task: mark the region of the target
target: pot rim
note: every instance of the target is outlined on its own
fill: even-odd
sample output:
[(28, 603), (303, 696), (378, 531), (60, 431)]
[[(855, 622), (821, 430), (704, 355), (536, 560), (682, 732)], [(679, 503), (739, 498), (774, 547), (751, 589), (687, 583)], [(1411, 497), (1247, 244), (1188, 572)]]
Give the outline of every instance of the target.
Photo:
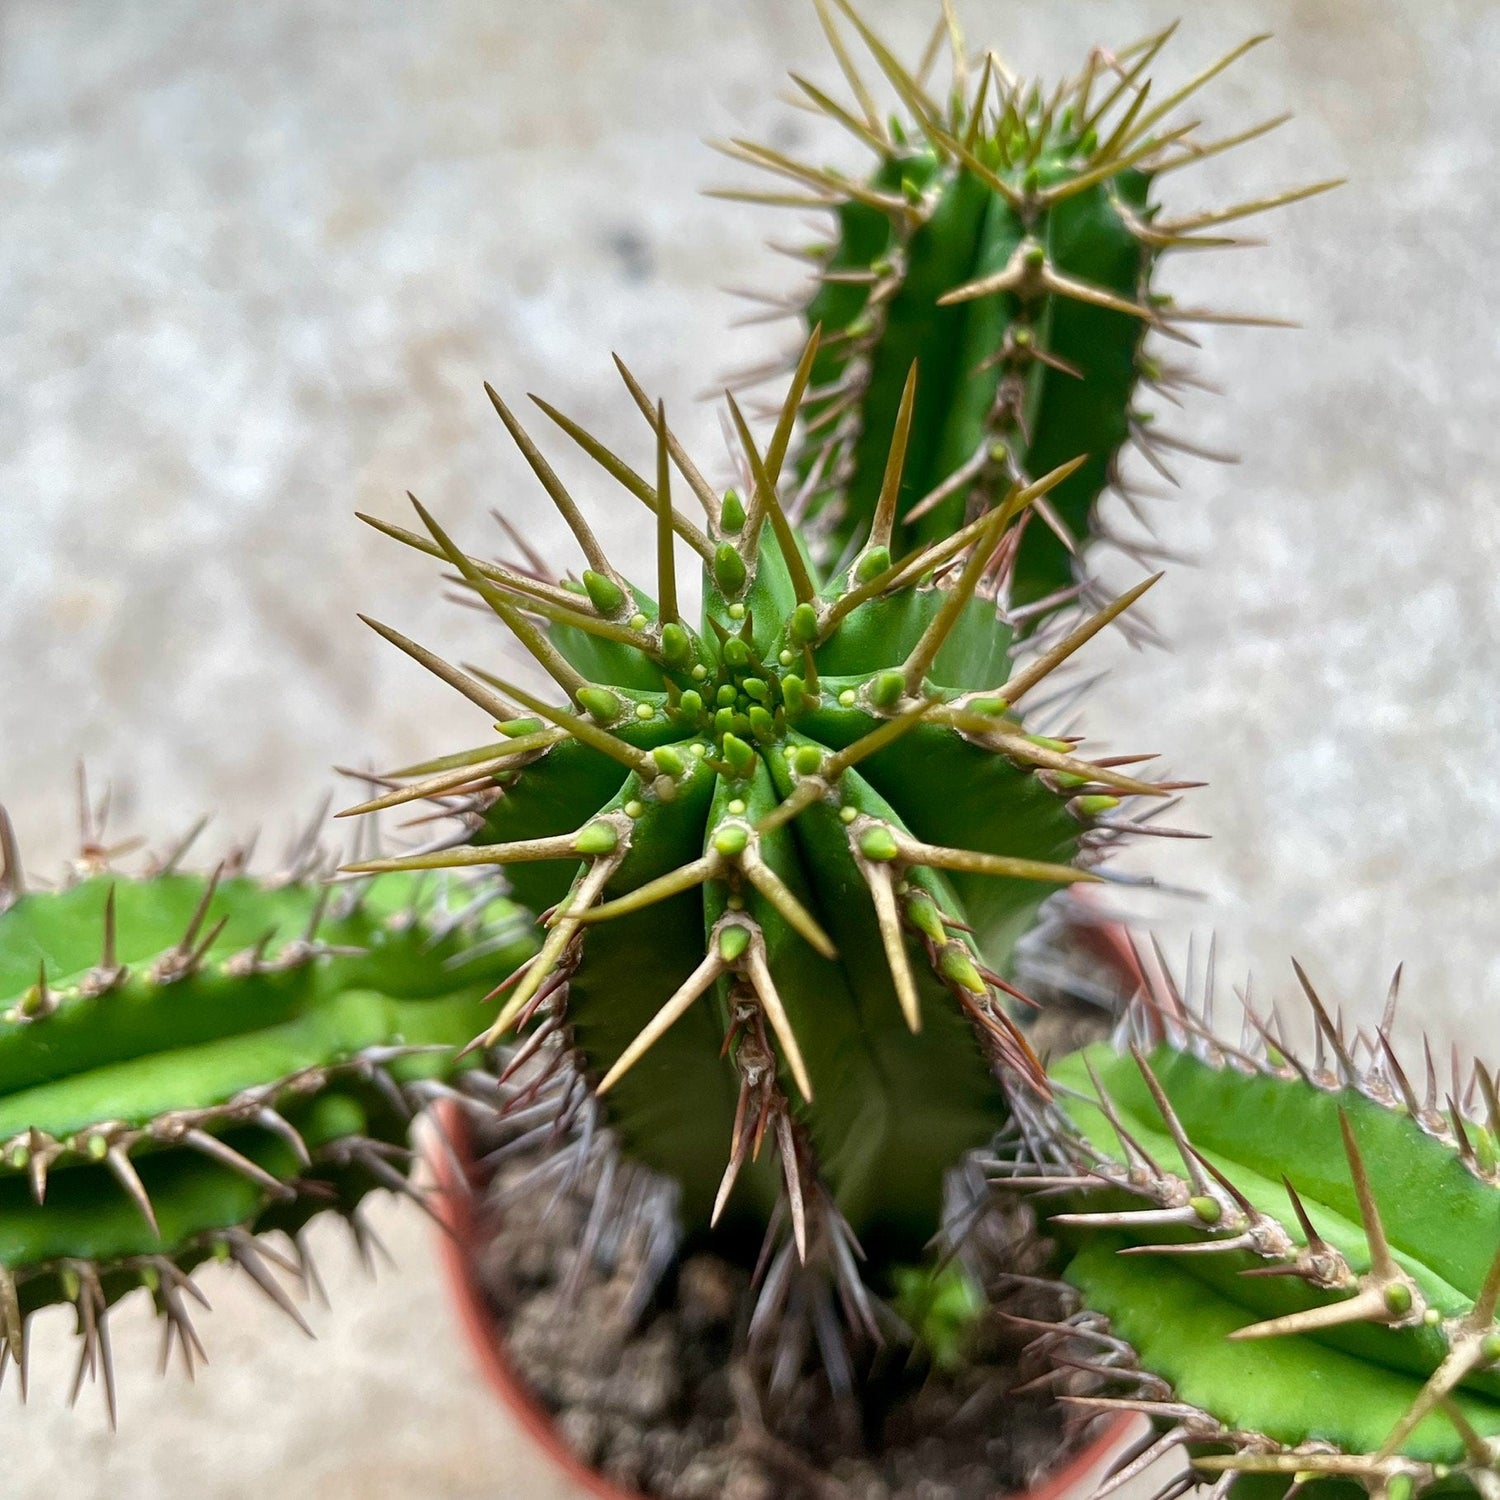
[[(637, 1493), (615, 1485), (584, 1462), (563, 1441), (552, 1418), (519, 1375), (507, 1355), (499, 1325), (474, 1269), (478, 1225), (472, 1183), (474, 1163), (470, 1132), (463, 1108), (451, 1099), (437, 1104), (437, 1128), (447, 1146), (430, 1145), (426, 1154), (436, 1185), (435, 1206), (440, 1225), (437, 1237), (438, 1258), (450, 1299), (480, 1373), (520, 1426), (563, 1474), (596, 1500), (647, 1500)], [(1103, 1471), (1108, 1461), (1146, 1428), (1145, 1418), (1122, 1412), (1039, 1484), (997, 1500), (1064, 1500)], [(1138, 958), (1122, 925), (1111, 923), (1091, 928), (1091, 937), (1126, 974), (1139, 982), (1141, 974)]]

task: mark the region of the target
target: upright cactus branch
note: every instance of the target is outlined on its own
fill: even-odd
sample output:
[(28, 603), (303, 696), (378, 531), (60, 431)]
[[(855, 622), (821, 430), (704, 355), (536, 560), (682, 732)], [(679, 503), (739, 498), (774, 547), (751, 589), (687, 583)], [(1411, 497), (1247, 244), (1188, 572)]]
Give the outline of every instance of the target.
[[(1116, 53), (1095, 51), (1078, 76), (1049, 89), (1014, 76), (993, 50), (974, 62), (948, 5), (923, 69), (906, 68), (847, 0), (814, 0), (853, 100), (844, 104), (802, 76), (791, 75), (803, 102), (853, 135), (876, 159), (863, 181), (743, 139), (721, 148), (780, 180), (771, 191), (728, 189), (721, 197), (832, 213), (832, 240), (808, 249), (815, 289), (792, 309), (825, 333), (805, 404), (805, 436), (796, 448), (797, 502), (831, 557), (843, 559), (892, 519), (882, 512), (887, 445), (911, 369), (921, 369), (921, 391), (900, 420), (908, 432), (905, 474), (893, 504), (896, 551), (945, 537), (1023, 484), (1070, 463), (1077, 466), (1034, 505), (1009, 575), (1009, 603), (1019, 611), (1066, 599), (1079, 579), (1078, 557), (1101, 531), (1097, 501), (1110, 488), (1134, 506), (1139, 496), (1120, 468), (1128, 446), (1168, 479), (1172, 454), (1202, 450), (1162, 428), (1146, 405), (1153, 389), (1168, 395), (1195, 382), (1180, 361), (1198, 322), (1274, 323), (1278, 320), (1180, 307), (1153, 288), (1164, 253), (1235, 245), (1224, 227), (1336, 185), (1326, 181), (1211, 211), (1166, 220), (1152, 198), (1157, 179), (1267, 133), (1287, 116), (1208, 141), (1180, 107), (1264, 37), (1251, 38), (1171, 92), (1154, 94), (1149, 74), (1176, 26)], [(868, 52), (901, 108), (886, 118), (840, 27), (839, 16)], [(952, 87), (941, 95), (924, 81), (934, 52), (945, 39), (951, 55)], [(1146, 557), (1150, 545), (1121, 542)], [(1147, 344), (1154, 333), (1171, 353)]]

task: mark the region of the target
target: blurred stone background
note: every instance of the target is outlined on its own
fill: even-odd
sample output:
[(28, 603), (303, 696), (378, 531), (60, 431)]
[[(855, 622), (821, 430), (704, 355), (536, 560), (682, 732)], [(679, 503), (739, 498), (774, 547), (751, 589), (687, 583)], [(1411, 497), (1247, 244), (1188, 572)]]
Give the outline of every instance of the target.
[[(0, 786), (35, 871), (56, 868), (71, 841), (73, 761), (115, 781), (119, 827), (167, 838), (210, 809), (220, 839), (258, 825), (285, 836), (331, 783), (331, 763), (388, 764), (472, 742), (477, 716), (355, 622), (361, 608), (450, 653), (474, 656), (477, 619), (442, 604), (431, 567), (353, 522), (356, 507), (399, 518), (409, 485), (478, 550), (499, 545), (486, 509), (500, 503), (544, 549), (572, 558), (481, 392), (542, 390), (608, 439), (650, 451), (607, 356), (623, 354), (701, 454), (723, 453), (715, 410), (693, 399), (721, 373), (784, 345), (782, 329), (726, 327), (737, 310), (723, 283), (792, 288), (798, 272), (761, 248), (765, 234), (796, 237), (784, 214), (706, 202), (697, 189), (736, 177), (699, 139), (745, 133), (852, 162), (843, 141), (774, 99), (786, 67), (833, 76), (806, 0), (354, 3), (350, 0), (9, 0), (0, 10), (0, 496)], [(1089, 728), (1211, 782), (1176, 819), (1213, 835), (1207, 844), (1157, 843), (1134, 861), (1205, 895), (1144, 908), (1177, 952), (1187, 932), (1219, 932), (1223, 969), (1281, 988), (1292, 951), (1355, 1013), (1369, 1015), (1396, 960), (1406, 959), (1411, 1028), (1492, 1043), (1500, 737), (1495, 661), (1500, 531), (1486, 450), (1500, 393), (1494, 272), (1500, 12), (1483, 0), (1010, 0), (964, 7), (971, 37), (1045, 77), (1188, 12), (1162, 71), (1181, 78), (1253, 30), (1278, 34), (1201, 100), (1211, 134), (1294, 108), (1297, 120), (1247, 152), (1172, 178), (1167, 202), (1186, 209), (1326, 175), (1353, 178), (1339, 193), (1252, 223), (1270, 246), (1178, 262), (1168, 282), (1185, 299), (1301, 319), (1302, 333), (1205, 329), (1200, 369), (1228, 395), (1195, 399), (1180, 429), (1244, 456), (1235, 469), (1183, 462), (1181, 498), (1157, 511), (1166, 541), (1199, 561), (1173, 570), (1150, 603), (1172, 652), (1096, 651), (1116, 668), (1086, 709)], [(112, 1438), (93, 1399), (68, 1418), (62, 1317), (37, 1340), (31, 1407), (0, 1400), (0, 1486), (9, 1497), (564, 1496), (471, 1378), (417, 1215), (380, 1214), (402, 1271), (367, 1283), (340, 1242), (325, 1251), (335, 1301), (310, 1345), (236, 1280), (208, 1276), (210, 1368), (196, 1386), (154, 1379), (154, 1334), (141, 1307), (117, 1316), (123, 1431)], [(638, 566), (650, 546), (631, 501), (586, 479), (606, 542)], [(936, 9), (924, 0), (867, 0), (869, 14), (912, 57)]]

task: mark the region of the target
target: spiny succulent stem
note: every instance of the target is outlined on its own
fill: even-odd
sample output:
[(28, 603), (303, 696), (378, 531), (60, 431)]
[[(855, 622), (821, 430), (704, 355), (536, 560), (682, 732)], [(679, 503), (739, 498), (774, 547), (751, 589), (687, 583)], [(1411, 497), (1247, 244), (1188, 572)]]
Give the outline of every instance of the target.
[(590, 569), (618, 583), (619, 579), (609, 559), (577, 505), (548, 462), (492, 386), (486, 381), (483, 388), (509, 433), (577, 540), (587, 559)]
[[(656, 489), (578, 424), (540, 397), (533, 394), (529, 398), (616, 480), (654, 513), (657, 508)], [(713, 545), (703, 531), (675, 510), (671, 515), (671, 522), (674, 529), (705, 562), (712, 562)]]
[(997, 690), (996, 695), (1012, 706), (1027, 692), (1045, 678), (1106, 626), (1128, 609), (1165, 575), (1159, 571), (1119, 596), (1072, 630), (1054, 646), (1038, 656)]
[(504, 722), (519, 717), (517, 710), (475, 680), (392, 628), (371, 617), (361, 614), (357, 617), (378, 634), (451, 686), (498, 722)]

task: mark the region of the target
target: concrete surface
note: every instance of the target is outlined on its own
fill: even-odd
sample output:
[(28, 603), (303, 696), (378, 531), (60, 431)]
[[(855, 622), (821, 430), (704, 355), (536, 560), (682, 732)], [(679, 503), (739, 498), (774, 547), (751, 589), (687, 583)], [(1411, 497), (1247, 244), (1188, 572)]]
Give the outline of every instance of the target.
[[(0, 495), (0, 785), (37, 871), (54, 867), (68, 846), (73, 758), (116, 778), (124, 825), (167, 834), (214, 808), (221, 833), (286, 829), (313, 805), (333, 762), (389, 763), (471, 742), (477, 718), (352, 620), (369, 609), (439, 648), (473, 656), (475, 621), (441, 604), (430, 567), (350, 520), (355, 507), (397, 516), (409, 485), (482, 547), (498, 502), (562, 559), (571, 557), (489, 410), (479, 384), (545, 391), (608, 437), (647, 451), (607, 357), (624, 353), (702, 454), (722, 453), (714, 412), (690, 399), (726, 369), (777, 347), (775, 329), (724, 330), (735, 309), (719, 283), (793, 284), (759, 242), (787, 222), (695, 196), (729, 176), (698, 139), (745, 132), (812, 146), (815, 128), (772, 98), (787, 65), (832, 75), (804, 0), (745, 3), (430, 0), (419, 6), (311, 0), (8, 1), (1, 11)], [(1229, 129), (1295, 107), (1299, 120), (1240, 157), (1178, 175), (1172, 198), (1185, 206), (1346, 172), (1349, 188), (1264, 222), (1271, 247), (1179, 264), (1170, 275), (1182, 297), (1300, 318), (1304, 333), (1207, 329), (1201, 366), (1229, 395), (1193, 401), (1187, 430), (1245, 455), (1238, 469), (1183, 463), (1183, 497), (1158, 513), (1168, 541), (1200, 556), (1158, 588), (1152, 613), (1176, 650), (1120, 658), (1086, 722), (1118, 747), (1157, 749), (1210, 783), (1180, 819), (1214, 835), (1209, 844), (1156, 844), (1138, 860), (1206, 891), (1207, 901), (1153, 907), (1171, 942), (1217, 928), (1229, 968), (1281, 985), (1289, 951), (1364, 1015), (1404, 957), (1413, 1013), (1443, 1040), (1484, 1037), (1500, 968), (1494, 929), (1500, 529), (1491, 470), (1500, 303), (1493, 276), (1500, 13), (1482, 0), (1234, 0), (1207, 9), (1158, 0), (1013, 0), (968, 8), (971, 34), (1044, 73), (1190, 11), (1167, 68), (1180, 76), (1254, 29), (1279, 35), (1203, 101), (1209, 124)], [(381, 1216), (404, 1269), (369, 1286), (331, 1249), (335, 1303), (310, 1346), (242, 1284), (211, 1277), (210, 1367), (195, 1388), (153, 1376), (154, 1338), (139, 1307), (119, 1316), (123, 1433), (111, 1439), (92, 1400), (66, 1418), (63, 1340), (40, 1337), (31, 1407), (0, 1400), (0, 1491), (9, 1497), (562, 1496), (478, 1389), (452, 1336), (421, 1223), (392, 1209)], [(650, 545), (629, 502), (587, 480), (606, 540), (637, 564)], [(910, 54), (933, 7), (889, 0), (867, 8)]]

